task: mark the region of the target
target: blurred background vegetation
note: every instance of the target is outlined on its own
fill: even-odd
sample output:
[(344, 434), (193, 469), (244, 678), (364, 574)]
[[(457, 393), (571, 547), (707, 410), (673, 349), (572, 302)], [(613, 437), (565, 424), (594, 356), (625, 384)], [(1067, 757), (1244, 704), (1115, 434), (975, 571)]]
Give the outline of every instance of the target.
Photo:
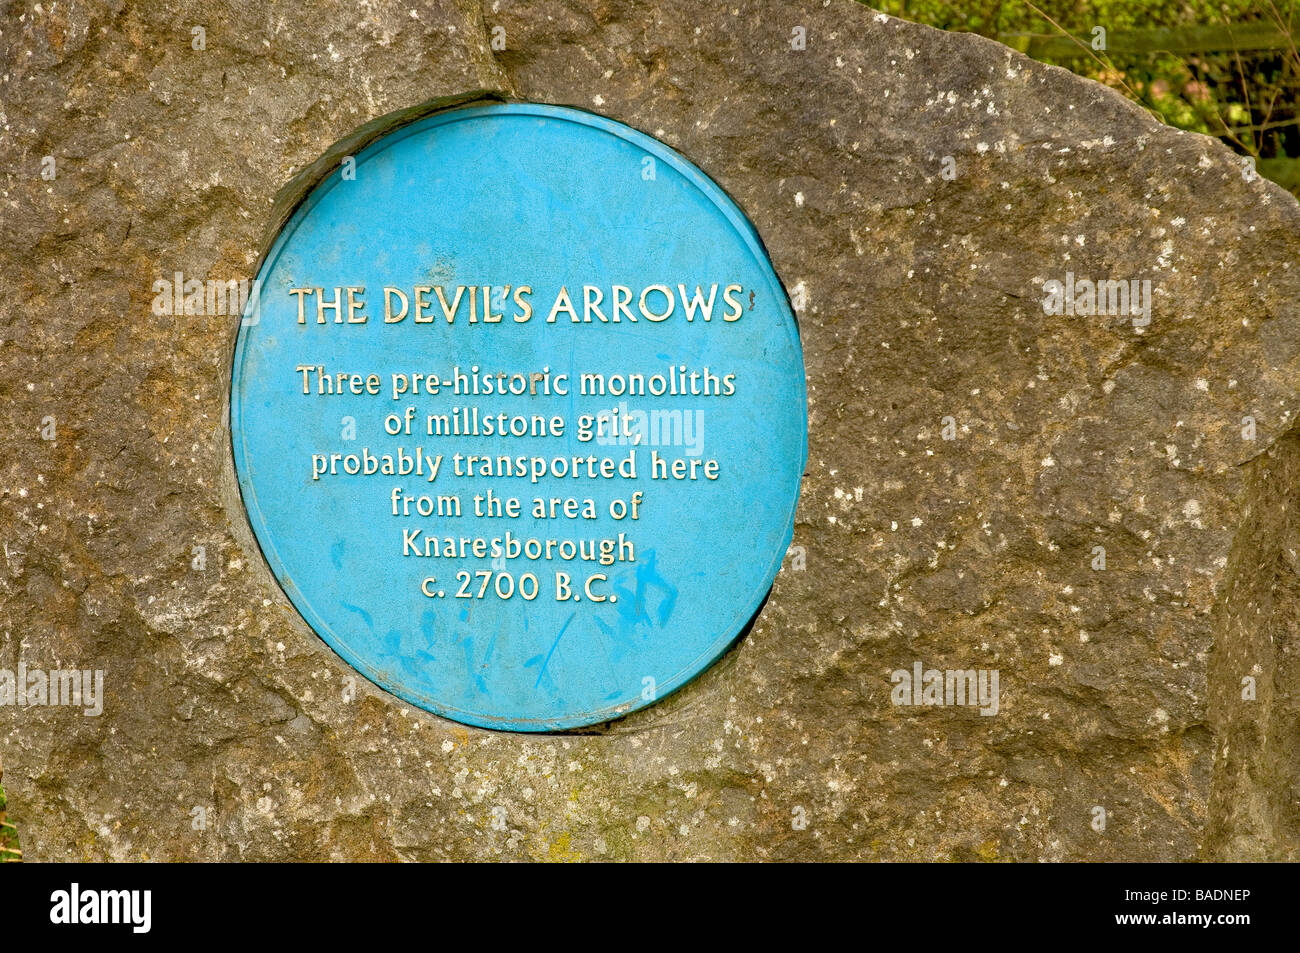
[(1006, 44), (1042, 62), (1061, 66), (1114, 88), (1171, 126), (1217, 137), (1241, 155), (1254, 158), (1257, 171), (1300, 197), (1300, 10), (1300, 0), (998, 0), (864, 0), (867, 5), (894, 16), (951, 31), (974, 32)]
[(0, 786), (0, 863), (20, 861), (21, 856), (16, 829), (6, 818), (7, 806), (4, 790)]

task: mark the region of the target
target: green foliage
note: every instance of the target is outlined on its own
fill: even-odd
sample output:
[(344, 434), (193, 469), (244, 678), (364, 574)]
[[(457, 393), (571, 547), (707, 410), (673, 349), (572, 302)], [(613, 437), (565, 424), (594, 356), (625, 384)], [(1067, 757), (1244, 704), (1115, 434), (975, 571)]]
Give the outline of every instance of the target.
[(2, 787), (0, 787), (0, 863), (22, 860), (16, 828), (7, 821), (7, 801)]
[[(1218, 137), (1241, 154), (1259, 158), (1259, 171), (1295, 192), (1300, 171), (1300, 57), (1295, 38), (1300, 35), (1300, 0), (993, 0), (951, 3), (940, 0), (866, 0), (867, 4), (892, 15), (952, 31), (974, 32), (1003, 42), (1046, 62), (1060, 65), (1112, 87), (1144, 106), (1165, 124)], [(1093, 49), (1098, 25), (1106, 31), (1105, 49)]]

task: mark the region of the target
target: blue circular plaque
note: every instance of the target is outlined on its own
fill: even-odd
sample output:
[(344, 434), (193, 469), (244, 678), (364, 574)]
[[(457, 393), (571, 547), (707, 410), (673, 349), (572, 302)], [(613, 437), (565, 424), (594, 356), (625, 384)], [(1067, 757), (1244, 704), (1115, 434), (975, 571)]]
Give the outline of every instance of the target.
[(543, 105), (491, 104), (439, 112), (390, 133), (341, 163), (297, 208), (264, 260), (235, 348), (230, 410), (234, 463), (251, 527), (273, 573), (302, 617), (336, 653), (376, 684), (422, 708), (471, 725), (522, 731), (566, 729), (607, 721), (660, 699), (704, 670), (739, 636), (768, 593), (789, 544), (806, 452), (806, 399), (800, 342), (786, 295), (751, 224), (722, 190), (675, 151), (627, 126), (583, 111)]

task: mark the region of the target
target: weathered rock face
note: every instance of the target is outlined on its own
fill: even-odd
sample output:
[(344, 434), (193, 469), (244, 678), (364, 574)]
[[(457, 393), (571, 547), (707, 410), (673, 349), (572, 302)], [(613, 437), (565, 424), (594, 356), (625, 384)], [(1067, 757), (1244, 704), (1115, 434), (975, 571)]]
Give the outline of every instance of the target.
[[(0, 668), (103, 668), (106, 700), (99, 718), (66, 708), (0, 708), (4, 780), (29, 859), (535, 858), (1177, 860), (1299, 857), (1297, 660), (1300, 442), (1291, 429), (1300, 394), (1300, 208), (1214, 141), (1164, 128), (1112, 92), (978, 38), (934, 32), (840, 1), (805, 8), (777, 2), (472, 4), (444, 2), (192, 5), (94, 1), (10, 14), (0, 40), (2, 273)], [(596, 733), (533, 737), (470, 730), (414, 709), (368, 684), (344, 700), (345, 667), (297, 617), (260, 558), (235, 495), (224, 416), (236, 324), (226, 316), (154, 317), (152, 282), (170, 276), (248, 277), (282, 184), (362, 123), (432, 98), (475, 89), (595, 109), (665, 139), (727, 188), (752, 217), (800, 310), (810, 395), (809, 463), (791, 559), (750, 635), (718, 665), (672, 698)], [(999, 711), (893, 705), (891, 671), (932, 668), (998, 670)], [(1123, 314), (1045, 314), (1044, 283), (1074, 279), (1151, 281), (1149, 325)], [(491, 50), (492, 28), (504, 27), (506, 50)], [(55, 156), (56, 179), (41, 178), (43, 156)]]

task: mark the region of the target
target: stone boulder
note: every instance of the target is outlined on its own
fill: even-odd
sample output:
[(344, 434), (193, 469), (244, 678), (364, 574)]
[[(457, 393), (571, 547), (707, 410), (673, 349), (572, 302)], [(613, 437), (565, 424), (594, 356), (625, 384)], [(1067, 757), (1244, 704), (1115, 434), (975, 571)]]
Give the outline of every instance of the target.
[[(1297, 768), (1300, 494), (1300, 207), (1214, 139), (1169, 129), (1114, 92), (975, 36), (936, 32), (842, 0), (818, 4), (543, 0), (536, 4), (317, 0), (286, 6), (73, 0), (12, 16), (0, 37), (0, 239), (0, 413), (6, 436), (0, 462), (0, 668), (74, 666), (105, 671), (104, 710), (97, 718), (64, 707), (0, 707), (4, 783), (28, 859), (1242, 860), (1300, 858)], [(469, 729), (417, 710), (362, 680), (355, 698), (342, 689), (351, 671), (301, 622), (260, 557), (236, 495), (225, 417), (236, 321), (224, 316), (154, 316), (152, 283), (173, 274), (248, 278), (278, 217), (276, 192), (358, 127), (432, 99), (474, 91), (593, 109), (665, 140), (719, 182), (750, 215), (799, 311), (809, 386), (809, 459), (791, 555), (751, 632), (716, 667), (662, 703), (594, 731), (533, 737)], [(998, 708), (898, 705), (892, 672), (923, 669), (997, 671)], [(1088, 280), (1150, 288), (1147, 313), (1044, 307), (1053, 287)]]

